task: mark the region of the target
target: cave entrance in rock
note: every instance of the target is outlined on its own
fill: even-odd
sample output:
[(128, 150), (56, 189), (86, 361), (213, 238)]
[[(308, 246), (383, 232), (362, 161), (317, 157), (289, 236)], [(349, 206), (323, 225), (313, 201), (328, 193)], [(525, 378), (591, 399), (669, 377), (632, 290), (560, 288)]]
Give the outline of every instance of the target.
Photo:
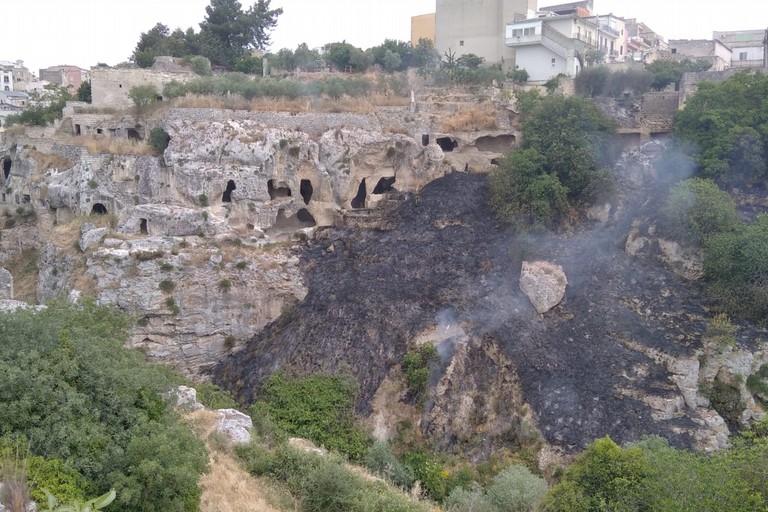
[(148, 222), (146, 218), (140, 218), (140, 233), (143, 234), (148, 234)]
[(367, 179), (363, 178), (359, 185), (357, 195), (352, 199), (351, 204), (351, 208), (356, 209), (365, 208), (365, 202), (367, 194), (366, 184), (366, 180)]
[(307, 209), (303, 208), (296, 213), (296, 217), (299, 222), (301, 222), (304, 227), (313, 227), (317, 225), (315, 219)]
[(499, 160), (497, 159), (492, 159), (490, 163), (492, 165), (498, 166), (499, 164)]
[(270, 200), (275, 200), (273, 199), (280, 198), (291, 197), (292, 195), (290, 188), (279, 183), (275, 186), (274, 180), (270, 179), (267, 184)]
[(305, 205), (309, 204), (313, 194), (313, 187), (311, 181), (307, 179), (303, 179), (300, 183), (300, 193), (304, 201)]
[(456, 140), (449, 137), (441, 137), (436, 139), (436, 142), (441, 148), (444, 152), (451, 152), (458, 147), (458, 143)]
[(104, 204), (100, 203), (95, 203), (92, 208), (91, 213), (93, 215), (104, 215), (108, 214), (108, 211)]
[(231, 203), (232, 201), (231, 197), (232, 191), (236, 190), (236, 185), (234, 181), (233, 180), (229, 180), (226, 187), (225, 191), (223, 193), (222, 198), (222, 202)]
[(127, 131), (127, 135), (128, 139), (133, 140), (142, 140), (142, 137), (140, 133), (137, 129), (133, 128), (128, 128)]
[(430, 138), (428, 134), (422, 134), (421, 138), (422, 146), (426, 146), (429, 144), (430, 140)]
[(505, 134), (497, 136), (486, 136), (478, 138), (475, 142), (475, 146), (479, 151), (499, 153), (506, 153), (511, 150), (515, 143), (515, 136), (510, 134)]
[(2, 165), (3, 169), (3, 174), (6, 181), (9, 177), (11, 172), (12, 164), (12, 160), (7, 157), (3, 159)]
[(372, 193), (375, 194), (382, 194), (394, 191), (393, 185), (397, 179), (393, 176), (391, 177), (382, 177), (377, 183)]

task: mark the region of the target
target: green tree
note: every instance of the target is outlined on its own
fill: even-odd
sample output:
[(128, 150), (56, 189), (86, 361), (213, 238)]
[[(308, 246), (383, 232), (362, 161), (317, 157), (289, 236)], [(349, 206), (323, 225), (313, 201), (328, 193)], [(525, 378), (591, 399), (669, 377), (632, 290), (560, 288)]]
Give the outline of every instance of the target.
[(198, 75), (203, 76), (211, 76), (212, 74), (211, 64), (208, 58), (200, 55), (196, 55), (189, 59), (189, 65), (192, 70)]
[(700, 84), (697, 93), (687, 101), (684, 109), (677, 115), (673, 132), (685, 142), (693, 146), (700, 171), (703, 176), (728, 185), (750, 185), (763, 183), (766, 177), (766, 156), (768, 152), (768, 105), (762, 100), (768, 93), (768, 77), (760, 73), (745, 71), (736, 74), (724, 82), (719, 84), (704, 82)]
[(31, 454), (59, 460), (85, 477), (94, 493), (104, 493), (114, 486), (118, 490), (117, 509), (125, 511), (175, 510), (189, 512), (198, 510), (200, 491), (196, 481), (208, 465), (203, 445), (175, 415), (161, 396), (182, 380), (165, 369), (146, 364), (142, 354), (124, 348), (130, 319), (109, 309), (86, 302), (76, 308), (68, 305), (52, 304), (45, 310), (37, 312), (25, 311), (0, 315), (0, 421), (0, 433), (9, 436), (23, 436), (28, 439)]
[(762, 322), (768, 317), (768, 217), (761, 215), (754, 223), (746, 225), (736, 230), (714, 234), (705, 240), (703, 265), (707, 293), (720, 309), (737, 318), (744, 318)]
[(719, 233), (735, 231), (739, 227), (740, 221), (734, 203), (729, 194), (723, 191), (713, 181), (697, 178), (693, 178), (679, 183), (672, 188), (661, 210), (663, 230), (676, 240), (687, 244), (698, 245), (702, 244), (707, 237)]
[(270, 9), (270, 0), (258, 0), (248, 11), (243, 11), (241, 4), (236, 0), (212, 0), (206, 11), (205, 20), (200, 25), (200, 42), (203, 54), (214, 64), (230, 69), (234, 69), (234, 65), (252, 49), (263, 50), (270, 44), (270, 32), (276, 25), (278, 16), (283, 12), (281, 8)]
[(155, 53), (151, 50), (147, 50), (145, 51), (139, 51), (134, 54), (134, 59), (137, 66), (141, 68), (150, 68), (154, 65), (155, 61)]
[(157, 153), (162, 154), (168, 146), (170, 140), (170, 136), (164, 129), (159, 127), (155, 127), (150, 131), (148, 139), (148, 143)]
[(431, 39), (421, 38), (413, 49), (412, 58), (410, 65), (413, 67), (422, 68), (434, 68), (440, 60), (440, 55)]
[(582, 453), (565, 472), (560, 483), (553, 487), (547, 495), (541, 509), (546, 512), (575, 511), (595, 512), (607, 510), (635, 510), (633, 502), (638, 496), (638, 492), (650, 470), (643, 451), (636, 447), (621, 449), (609, 437), (597, 440)]
[(88, 103), (92, 103), (92, 89), (90, 81), (83, 81), (78, 89), (77, 94), (76, 92), (76, 97), (78, 101), (82, 101)]
[(159, 94), (157, 87), (151, 84), (133, 86), (129, 91), (128, 96), (133, 102), (136, 109), (137, 113), (141, 114), (145, 111), (147, 107), (157, 102)]
[(491, 485), (487, 491), (487, 499), (501, 511), (514, 512), (527, 512), (534, 509), (547, 493), (548, 489), (547, 483), (540, 477), (535, 475), (525, 467), (517, 465), (511, 465), (495, 476)]

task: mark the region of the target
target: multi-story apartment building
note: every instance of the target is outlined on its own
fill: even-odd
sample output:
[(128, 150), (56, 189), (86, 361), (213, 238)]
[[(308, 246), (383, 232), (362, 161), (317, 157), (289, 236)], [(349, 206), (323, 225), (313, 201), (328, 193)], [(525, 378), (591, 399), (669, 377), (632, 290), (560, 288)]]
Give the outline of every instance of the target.
[(501, 64), (504, 69), (513, 69), (515, 64), (515, 49), (506, 44), (506, 24), (533, 17), (537, 9), (537, 0), (437, 0), (435, 17), (436, 37), (436, 48), (441, 54), (446, 53), (454, 54), (458, 57), (464, 54), (474, 54), (484, 58), (487, 64)]

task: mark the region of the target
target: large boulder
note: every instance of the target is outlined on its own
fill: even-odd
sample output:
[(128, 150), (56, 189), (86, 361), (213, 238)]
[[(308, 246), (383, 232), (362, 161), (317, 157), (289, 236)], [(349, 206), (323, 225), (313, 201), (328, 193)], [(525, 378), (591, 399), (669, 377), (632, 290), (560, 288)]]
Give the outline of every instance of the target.
[(252, 419), (247, 415), (234, 409), (218, 409), (219, 419), (216, 426), (216, 432), (224, 435), (231, 444), (248, 444), (251, 440), (251, 436), (250, 432), (253, 427)]
[(563, 300), (567, 283), (567, 279), (563, 269), (560, 265), (544, 261), (523, 261), (520, 279), (520, 287), (529, 299), (538, 313), (542, 314), (550, 310)]

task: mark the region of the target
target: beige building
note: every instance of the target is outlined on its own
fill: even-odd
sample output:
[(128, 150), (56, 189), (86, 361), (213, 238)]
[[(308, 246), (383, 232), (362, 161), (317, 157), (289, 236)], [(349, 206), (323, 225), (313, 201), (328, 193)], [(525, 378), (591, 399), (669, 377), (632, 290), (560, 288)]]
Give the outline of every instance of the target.
[(744, 68), (747, 67), (764, 67), (768, 66), (766, 51), (766, 46), (768, 42), (766, 38), (768, 30), (743, 30), (741, 31), (717, 31), (713, 32), (713, 39), (719, 41), (732, 50), (732, 55), (731, 66)]
[(669, 58), (680, 61), (685, 59), (698, 60), (704, 60), (712, 64), (711, 71), (721, 71), (731, 67), (732, 53), (731, 49), (717, 39), (712, 40), (669, 40)]
[(431, 13), (422, 15), (411, 17), (411, 43), (414, 47), (417, 45), (420, 39), (428, 39), (435, 43), (436, 30), (435, 13)]
[(483, 57), (488, 64), (501, 64), (504, 69), (514, 69), (515, 61), (515, 49), (506, 45), (506, 28), (507, 24), (534, 16), (537, 10), (537, 0), (437, 0), (436, 5), (435, 24), (436, 28), (435, 37), (436, 48), (442, 54), (447, 52), (458, 57), (464, 54), (473, 54)]

